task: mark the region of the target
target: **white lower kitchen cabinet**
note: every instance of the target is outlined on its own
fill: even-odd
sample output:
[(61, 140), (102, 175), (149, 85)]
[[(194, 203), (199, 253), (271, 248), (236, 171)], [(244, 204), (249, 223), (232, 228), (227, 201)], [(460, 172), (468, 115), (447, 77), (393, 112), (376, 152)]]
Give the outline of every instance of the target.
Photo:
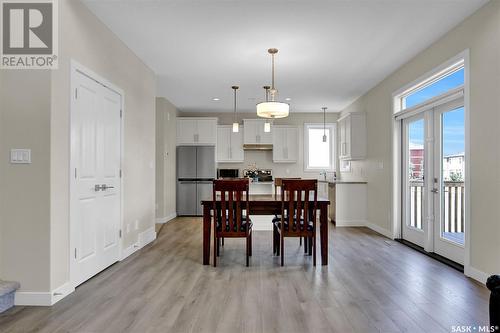
[(279, 125), (273, 127), (273, 163), (296, 163), (298, 158), (298, 134), (299, 136), (298, 128), (293, 126), (277, 126)]
[(335, 185), (335, 218), (336, 226), (366, 226), (368, 222), (367, 219), (367, 185), (363, 182), (337, 182)]
[(244, 161), (243, 140), (243, 134), (244, 128), (242, 127), (239, 128), (239, 132), (232, 132), (232, 125), (219, 125), (217, 128), (217, 143), (216, 147), (217, 153), (217, 163), (240, 163)]

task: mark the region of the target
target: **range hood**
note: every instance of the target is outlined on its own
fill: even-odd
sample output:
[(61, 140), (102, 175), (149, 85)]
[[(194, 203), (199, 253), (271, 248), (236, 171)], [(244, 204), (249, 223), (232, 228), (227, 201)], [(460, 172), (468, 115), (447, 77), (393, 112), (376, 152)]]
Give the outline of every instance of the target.
[(273, 145), (271, 144), (244, 144), (243, 147), (244, 150), (264, 151), (272, 151), (273, 149)]

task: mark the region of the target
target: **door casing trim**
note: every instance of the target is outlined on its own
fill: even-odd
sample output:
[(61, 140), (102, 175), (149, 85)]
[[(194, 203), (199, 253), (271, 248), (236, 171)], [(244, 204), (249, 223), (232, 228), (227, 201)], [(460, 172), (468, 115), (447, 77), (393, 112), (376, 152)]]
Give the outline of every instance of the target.
[(402, 156), (401, 133), (401, 121), (394, 118), (394, 111), (396, 107), (395, 103), (397, 96), (410, 86), (419, 84), (418, 83), (452, 65), (461, 59), (464, 61), (464, 97), (465, 135), (465, 169), (466, 167), (464, 192), (465, 202), (465, 237), (464, 260), (464, 275), (474, 278), (471, 268), (470, 257), (470, 223), (471, 219), (470, 212), (470, 114), (470, 49), (465, 50), (443, 63), (396, 91), (392, 95), (392, 109), (390, 115), (390, 119), (393, 136), (392, 148), (393, 162), (392, 184), (391, 186), (392, 192), (391, 196), (392, 200), (391, 219), (392, 233), (394, 239), (401, 238), (402, 206), (402, 169), (400, 161)]

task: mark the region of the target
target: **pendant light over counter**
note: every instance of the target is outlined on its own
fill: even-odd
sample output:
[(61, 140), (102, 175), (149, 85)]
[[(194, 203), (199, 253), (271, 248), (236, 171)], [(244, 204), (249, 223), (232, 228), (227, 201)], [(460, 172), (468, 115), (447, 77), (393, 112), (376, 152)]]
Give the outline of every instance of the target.
[(233, 120), (232, 131), (236, 133), (239, 132), (239, 124), (237, 121), (236, 115), (237, 107), (237, 90), (240, 88), (237, 86), (232, 86), (232, 88), (234, 92), (234, 113)]
[[(289, 107), (290, 107), (288, 103), (280, 102), (276, 100), (279, 91), (275, 87), (275, 56), (278, 52), (278, 49), (274, 48), (270, 48), (268, 51), (272, 58), (272, 85), (270, 91), (271, 97), (271, 101), (266, 100), (265, 102), (258, 103), (256, 107), (257, 109), (257, 114), (259, 117), (271, 119), (278, 118), (283, 118), (289, 116)], [(270, 132), (270, 126), (269, 129)]]
[(326, 129), (326, 113), (327, 107), (322, 107), (323, 113), (323, 119), (324, 117), (323, 122), (324, 132), (322, 141), (325, 142), (327, 142)]

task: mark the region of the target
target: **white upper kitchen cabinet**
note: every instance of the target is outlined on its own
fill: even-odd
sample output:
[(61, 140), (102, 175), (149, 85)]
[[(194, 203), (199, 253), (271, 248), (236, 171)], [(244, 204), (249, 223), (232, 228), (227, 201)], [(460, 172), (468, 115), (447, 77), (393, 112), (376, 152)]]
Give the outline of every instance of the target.
[(298, 156), (298, 139), (299, 131), (297, 127), (291, 126), (275, 126), (272, 128), (273, 142), (273, 162), (278, 163), (293, 163), (297, 162)]
[(360, 112), (352, 112), (338, 119), (339, 134), (340, 140), (340, 149), (339, 158), (342, 160), (360, 160), (366, 158), (366, 117), (364, 113)]
[(203, 118), (186, 117), (177, 119), (177, 145), (200, 145), (214, 146), (216, 145), (217, 129), (217, 118)]
[(264, 132), (265, 120), (263, 119), (245, 119), (243, 121), (245, 130), (244, 133), (244, 144), (273, 144), (273, 126), (271, 121), (271, 132)]
[(217, 128), (217, 144), (216, 148), (217, 154), (217, 162), (232, 163), (240, 163), (244, 161), (243, 140), (243, 136), (244, 128), (240, 126), (239, 132), (232, 132), (232, 125), (219, 125)]

